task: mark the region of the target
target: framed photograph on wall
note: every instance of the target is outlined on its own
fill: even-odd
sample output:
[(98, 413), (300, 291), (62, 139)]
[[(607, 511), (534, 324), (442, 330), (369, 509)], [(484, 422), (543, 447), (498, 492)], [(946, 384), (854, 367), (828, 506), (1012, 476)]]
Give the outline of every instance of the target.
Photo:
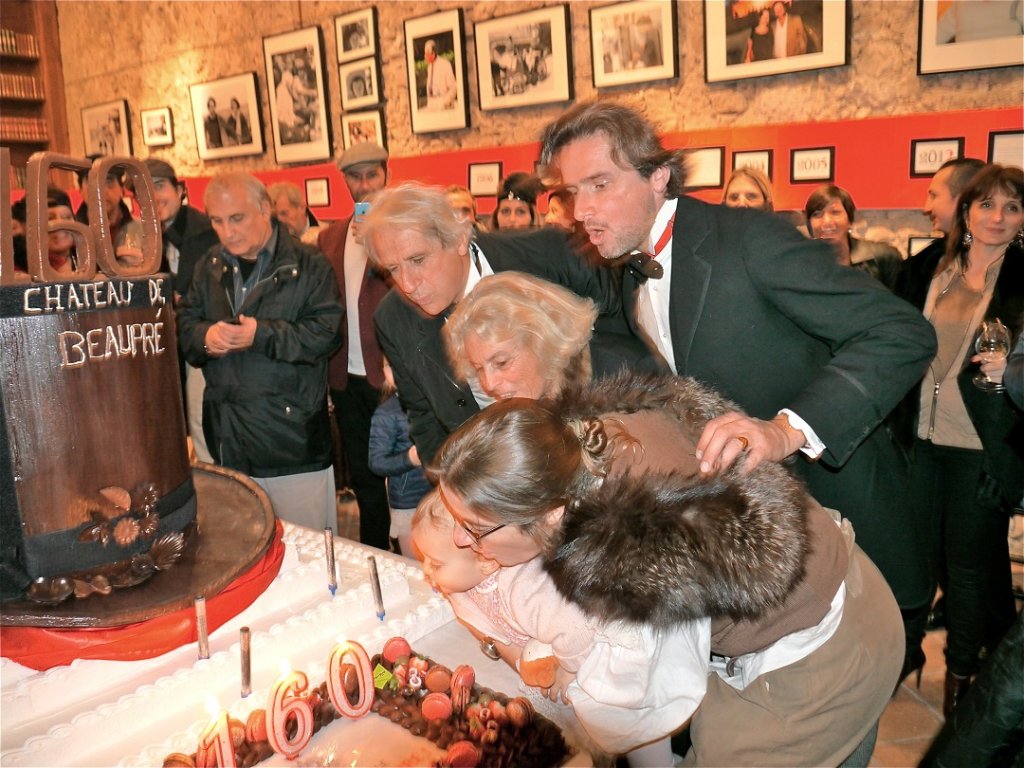
[(919, 75), (948, 72), (1024, 65), (1024, 32), (1020, 11), (1013, 13), (1014, 2), (941, 2), (937, 0), (919, 0), (919, 46), (917, 71)]
[(994, 131), (989, 133), (989, 141), (988, 162), (1011, 166), (1021, 167), (1024, 162), (1024, 132), (1018, 131)]
[(769, 149), (762, 150), (753, 150), (735, 151), (732, 155), (732, 170), (735, 171), (741, 168), (752, 168), (760, 171), (766, 175), (770, 181), (773, 176), (773, 150)]
[(329, 159), (332, 154), (322, 39), (322, 31), (318, 25), (282, 34), (264, 37), (263, 44), (266, 73), (270, 102), (271, 124), (277, 162), (284, 164)]
[(829, 182), (834, 180), (834, 168), (835, 146), (822, 147), (791, 150), (790, 179), (791, 183), (810, 182)]
[(375, 6), (358, 11), (345, 14), (335, 17), (335, 33), (337, 49), (337, 61), (341, 63), (377, 54), (377, 12)]
[(961, 158), (964, 152), (964, 137), (940, 139), (911, 140), (911, 161), (910, 176), (916, 178), (931, 177), (946, 161)]
[(633, 0), (590, 9), (590, 35), (593, 81), (595, 88), (641, 83), (678, 77), (679, 69), (677, 46), (677, 3), (660, 0)]
[[(798, 3), (736, 3), (725, 0), (704, 0), (705, 52), (705, 80), (710, 83), (843, 66), (849, 63), (848, 16), (848, 0), (804, 0)], [(786, 27), (785, 49), (775, 47), (775, 29)]]
[(343, 111), (348, 111), (375, 106), (381, 102), (382, 98), (380, 91), (379, 65), (376, 58), (372, 57), (339, 65), (339, 86), (341, 90), (341, 103)]
[(456, 9), (407, 20), (404, 25), (412, 133), (425, 133), (463, 129), (469, 126), (468, 84), (462, 9)]
[(686, 159), (686, 190), (693, 190), (723, 187), (724, 181), (724, 147), (709, 147), (687, 151), (685, 155)]
[(468, 167), (468, 188), (474, 197), (497, 195), (499, 184), (502, 177), (502, 162), (488, 162), (486, 163), (471, 163)]
[(305, 193), (307, 206), (312, 207), (326, 207), (330, 205), (330, 193), (329, 180), (325, 177), (319, 178), (311, 178), (305, 180)]
[(375, 110), (374, 111), (347, 113), (342, 116), (343, 144), (345, 150), (357, 143), (364, 142), (375, 143), (385, 148), (387, 148), (385, 128), (381, 112)]
[(264, 150), (260, 107), (257, 88), (257, 76), (254, 71), (204, 83), (190, 86), (190, 95), (199, 156), (203, 161), (241, 156), (262, 154)]
[(170, 107), (162, 107), (148, 110), (140, 110), (140, 116), (142, 127), (143, 139), (145, 146), (168, 146), (174, 144), (173, 122), (172, 113)]
[(132, 156), (132, 149), (130, 126), (128, 119), (128, 105), (126, 100), (120, 99), (81, 109), (84, 139), (85, 154)]
[(571, 47), (569, 40), (571, 25), (568, 5), (558, 5), (496, 18), (477, 23), (474, 30), (480, 107), (483, 111), (570, 101), (573, 97)]

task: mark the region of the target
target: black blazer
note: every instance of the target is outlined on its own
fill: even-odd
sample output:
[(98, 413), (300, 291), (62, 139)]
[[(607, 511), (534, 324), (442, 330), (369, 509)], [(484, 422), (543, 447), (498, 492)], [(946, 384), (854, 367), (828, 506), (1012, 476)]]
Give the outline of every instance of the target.
[[(862, 271), (838, 266), (827, 244), (805, 238), (779, 217), (752, 210), (706, 204), (685, 196), (678, 201), (673, 234), (670, 295), (670, 330), (677, 371), (714, 387), (756, 418), (770, 419), (782, 408), (789, 408), (806, 421), (827, 446), (819, 462), (796, 461), (796, 465), (816, 499), (852, 520), (858, 541), (885, 576), (901, 605), (909, 608), (928, 599), (928, 576), (909, 506), (904, 500), (908, 467), (880, 423), (910, 387), (919, 381), (936, 348), (933, 329), (915, 310)], [(627, 318), (634, 319), (638, 278), (628, 271), (622, 279)]]
[[(427, 317), (393, 289), (382, 301), (374, 316), (379, 341), (393, 369), (400, 400), (410, 419), (410, 433), (423, 463), (428, 465), (448, 435), (479, 409), (468, 384), (458, 380), (449, 362), (441, 333), (445, 322), (444, 316)], [(553, 228), (480, 234), (474, 238), (494, 272), (514, 270), (525, 272), (564, 286), (583, 296), (594, 300), (603, 319), (591, 342), (592, 363), (595, 376), (616, 372), (625, 366), (632, 368), (657, 368), (658, 364), (638, 339), (632, 335), (622, 317), (622, 302), (614, 272), (589, 263), (572, 249), (564, 233)]]

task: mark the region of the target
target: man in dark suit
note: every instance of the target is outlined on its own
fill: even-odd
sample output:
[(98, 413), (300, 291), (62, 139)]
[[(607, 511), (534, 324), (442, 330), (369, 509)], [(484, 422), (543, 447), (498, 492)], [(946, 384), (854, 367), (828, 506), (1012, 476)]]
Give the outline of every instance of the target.
[(455, 215), (443, 191), (407, 183), (378, 195), (364, 225), (364, 243), (371, 260), (394, 279), (394, 289), (381, 303), (375, 317), (378, 336), (393, 369), (400, 399), (410, 419), (410, 432), (419, 456), (427, 465), (448, 435), (491, 400), (471, 383), (458, 381), (446, 354), (442, 330), (452, 307), (486, 275), (507, 270), (520, 270), (564, 286), (593, 301), (606, 317), (619, 320), (618, 327), (601, 326), (590, 343), (594, 376), (615, 372), (625, 365), (635, 368), (650, 367), (650, 358), (642, 344), (628, 330), (621, 316), (621, 300), (610, 271), (591, 265), (571, 248), (564, 232), (553, 228), (474, 235), (470, 221)]
[(881, 568), (903, 607), (917, 607), (927, 600), (927, 576), (906, 504), (902, 504), (904, 461), (880, 425), (883, 418), (920, 377), (935, 353), (935, 334), (920, 314), (859, 271), (839, 268), (825, 245), (805, 238), (780, 219), (757, 211), (706, 204), (683, 195), (684, 175), (680, 153), (663, 149), (652, 125), (633, 110), (610, 103), (594, 102), (575, 106), (544, 131), (542, 161), (560, 171), (562, 182), (576, 193), (575, 214), (604, 258), (631, 260), (622, 284), (627, 319), (648, 338), (677, 374), (697, 377), (739, 404), (749, 415), (733, 412), (710, 421), (697, 446), (703, 473), (719, 472), (744, 455), (747, 470), (762, 461), (780, 461), (802, 450), (814, 463), (799, 462), (815, 497), (852, 520), (861, 546)]
[[(360, 511), (360, 542), (386, 550), (389, 546), (390, 516), (384, 479), (370, 471), (368, 459), (370, 424), (373, 413), (380, 401), (383, 382), (382, 354), (373, 329), (373, 314), (389, 287), (381, 274), (369, 265), (358, 232), (359, 223), (349, 216), (319, 233), (318, 245), (333, 267), (346, 312), (347, 329), (342, 338), (342, 345), (329, 362), (329, 383), (335, 418), (341, 438), (351, 483)], [(386, 186), (388, 179), (388, 151), (374, 143), (359, 143), (344, 152), (338, 163), (354, 203), (361, 203)]]

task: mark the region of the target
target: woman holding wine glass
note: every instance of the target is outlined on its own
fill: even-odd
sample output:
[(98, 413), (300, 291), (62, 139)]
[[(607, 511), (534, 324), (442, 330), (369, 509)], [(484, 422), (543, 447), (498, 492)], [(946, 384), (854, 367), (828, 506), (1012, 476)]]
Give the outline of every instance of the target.
[[(944, 712), (948, 716), (967, 690), (979, 668), (983, 648), (993, 649), (1015, 618), (1007, 542), (1008, 517), (1024, 490), (1024, 420), (999, 387), (1006, 365), (1006, 354), (998, 354), (999, 345), (997, 317), (1008, 329), (1007, 347), (1020, 336), (1024, 301), (1024, 174), (1021, 169), (991, 164), (981, 169), (961, 194), (944, 254), (934, 260), (909, 259), (896, 282), (895, 292), (920, 307), (935, 327), (939, 349), (919, 388), (912, 390), (892, 415), (889, 426), (911, 454), (911, 491), (930, 539), (925, 543), (946, 598), (947, 643)], [(908, 630), (905, 674), (919, 670), (925, 661), (921, 646), (925, 616), (920, 616), (920, 632)]]

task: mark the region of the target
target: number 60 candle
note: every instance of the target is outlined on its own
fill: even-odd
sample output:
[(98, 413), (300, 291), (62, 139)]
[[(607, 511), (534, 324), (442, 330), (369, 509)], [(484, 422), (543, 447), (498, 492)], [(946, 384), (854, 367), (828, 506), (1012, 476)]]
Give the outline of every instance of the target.
[[(289, 759), (294, 759), (310, 741), (313, 733), (314, 719), (312, 708), (302, 693), (308, 688), (308, 680), (306, 674), (300, 671), (291, 673), (286, 664), (282, 662), (283, 674), (272, 687), (267, 730), (268, 742), (273, 750)], [(296, 733), (289, 739), (287, 732), (287, 725), (290, 718), (294, 718), (296, 723)]]
[[(374, 689), (372, 671), (368, 654), (359, 642), (343, 641), (334, 646), (329, 656), (327, 684), (329, 697), (336, 710), (343, 716), (354, 719), (362, 717), (370, 710), (374, 697)], [(346, 657), (354, 658), (355, 679), (358, 689), (359, 697), (355, 705), (351, 704), (346, 693), (344, 684), (345, 672), (343, 664)]]

